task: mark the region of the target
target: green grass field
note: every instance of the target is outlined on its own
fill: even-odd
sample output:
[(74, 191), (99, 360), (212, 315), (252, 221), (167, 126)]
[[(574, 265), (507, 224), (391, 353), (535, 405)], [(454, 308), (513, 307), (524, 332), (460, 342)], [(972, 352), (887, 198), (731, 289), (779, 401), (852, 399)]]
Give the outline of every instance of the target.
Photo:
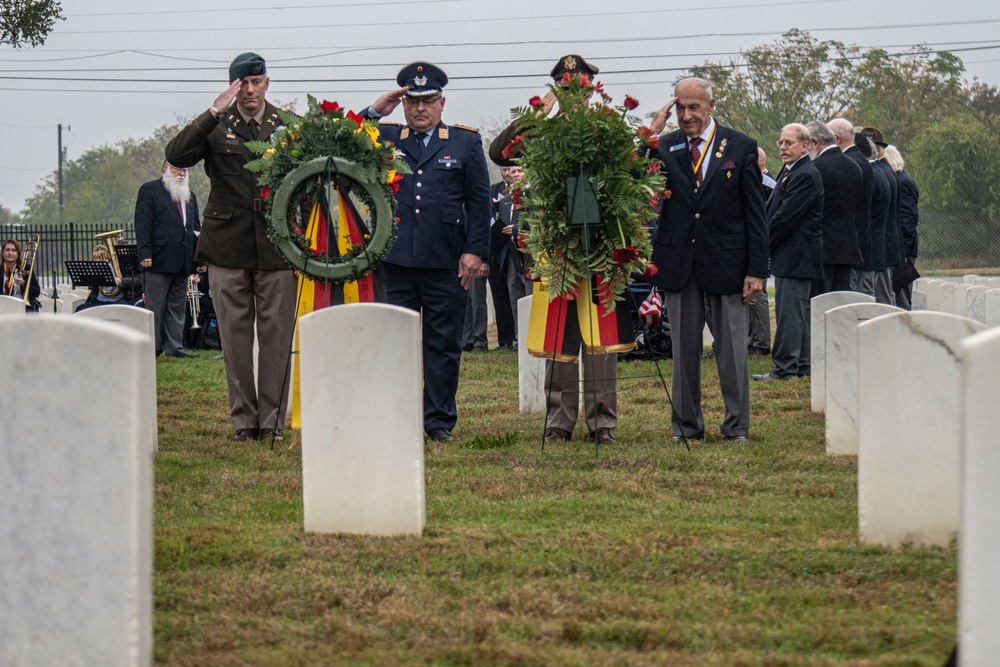
[[(825, 456), (823, 419), (809, 411), (809, 381), (798, 379), (752, 385), (751, 443), (743, 446), (726, 445), (717, 431), (723, 409), (714, 362), (703, 364), (707, 439), (686, 449), (669, 438), (669, 411), (658, 379), (648, 362), (620, 363), (618, 444), (600, 448), (580, 440), (541, 447), (542, 416), (518, 414), (515, 353), (465, 354), (454, 443), (426, 445), (427, 524), (423, 538), (386, 538), (303, 533), (301, 455), (295, 434), (271, 450), (264, 443), (231, 443), (223, 365), (204, 351), (194, 360), (161, 359), (157, 362), (160, 424), (155, 493), (154, 631), (156, 664), (195, 666), (278, 665), (810, 665), (943, 665), (956, 635), (956, 548), (891, 550), (860, 545), (857, 538), (856, 459)], [(751, 373), (768, 371), (770, 359), (751, 357)], [(669, 379), (670, 361), (660, 365)]]

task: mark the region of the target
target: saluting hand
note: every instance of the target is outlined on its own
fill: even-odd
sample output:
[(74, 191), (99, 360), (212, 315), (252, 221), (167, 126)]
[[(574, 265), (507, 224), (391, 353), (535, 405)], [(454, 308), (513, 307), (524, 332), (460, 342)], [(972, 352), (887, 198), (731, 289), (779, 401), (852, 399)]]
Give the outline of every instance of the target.
[(380, 116), (383, 117), (389, 115), (400, 103), (408, 90), (408, 86), (403, 88), (387, 93), (376, 100), (370, 107)]
[(552, 110), (557, 102), (557, 98), (552, 90), (549, 90), (542, 98), (542, 103), (541, 108), (544, 112), (544, 115), (548, 115)]
[(661, 134), (666, 126), (666, 122), (671, 116), (671, 109), (677, 103), (677, 98), (674, 97), (663, 107), (656, 112), (650, 125), (650, 129), (654, 132), (654, 136)]
[(218, 114), (222, 114), (226, 112), (236, 98), (242, 85), (242, 80), (238, 79), (231, 83), (227, 89), (217, 97), (212, 106)]

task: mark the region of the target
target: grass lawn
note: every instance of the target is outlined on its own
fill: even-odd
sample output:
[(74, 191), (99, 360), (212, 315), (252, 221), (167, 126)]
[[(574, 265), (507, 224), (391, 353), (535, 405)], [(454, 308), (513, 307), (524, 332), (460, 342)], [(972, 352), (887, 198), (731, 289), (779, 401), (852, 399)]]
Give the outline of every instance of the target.
[[(669, 413), (662, 388), (650, 362), (619, 363), (619, 444), (600, 448), (582, 440), (541, 447), (543, 416), (518, 414), (515, 352), (464, 355), (455, 442), (425, 445), (427, 521), (424, 537), (390, 538), (303, 534), (301, 451), (295, 433), (270, 451), (265, 443), (231, 443), (223, 364), (201, 351), (199, 358), (158, 360), (160, 450), (155, 465), (154, 639), (156, 664), (194, 666), (279, 665), (810, 665), (943, 665), (956, 635), (957, 573), (956, 548), (891, 550), (860, 545), (857, 538), (856, 458), (825, 456), (823, 419), (809, 411), (809, 383), (804, 379), (753, 384), (750, 445), (726, 445), (717, 431), (723, 407), (714, 362), (703, 363), (707, 440), (692, 443), (690, 452), (670, 440)], [(751, 357), (751, 373), (767, 372), (770, 358)], [(660, 366), (669, 379), (670, 361)]]

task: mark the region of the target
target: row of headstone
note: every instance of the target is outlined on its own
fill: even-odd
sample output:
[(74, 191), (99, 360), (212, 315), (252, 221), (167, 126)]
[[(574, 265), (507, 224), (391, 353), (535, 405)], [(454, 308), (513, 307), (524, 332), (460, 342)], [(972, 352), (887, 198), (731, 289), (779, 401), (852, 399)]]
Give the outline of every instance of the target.
[(954, 314), (972, 319), (982, 323), (988, 327), (1000, 326), (1000, 277), (987, 278), (970, 274), (963, 277), (961, 281), (919, 277), (914, 286), (914, 292), (920, 300), (925, 301), (927, 310)]
[(906, 544), (948, 546), (957, 536), (960, 541), (959, 586), (960, 657), (962, 665), (992, 665), (1000, 650), (1000, 568), (1000, 514), (995, 510), (1000, 503), (1000, 442), (1000, 413), (996, 409), (996, 379), (1000, 374), (1000, 330), (986, 330), (982, 322), (942, 312), (908, 312), (875, 303), (853, 303), (823, 310), (824, 298), (816, 297), (812, 308), (822, 314), (826, 379), (827, 453), (858, 455), (858, 490), (859, 540), (868, 543), (894, 547)]

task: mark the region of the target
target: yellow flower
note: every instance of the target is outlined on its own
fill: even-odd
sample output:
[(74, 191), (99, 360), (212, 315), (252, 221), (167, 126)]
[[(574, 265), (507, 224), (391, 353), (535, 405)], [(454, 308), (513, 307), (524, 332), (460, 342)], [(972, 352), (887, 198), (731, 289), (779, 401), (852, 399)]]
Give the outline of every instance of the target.
[(388, 184), (392, 184), (395, 178), (396, 174), (396, 170), (392, 169), (391, 168), (388, 172), (386, 181)]
[(269, 158), (273, 156), (275, 154), (276, 150), (277, 149), (271, 148), (270, 148), (265, 151), (264, 156), (265, 158)]
[(378, 145), (378, 141), (379, 131), (377, 127), (371, 124), (363, 124), (362, 127), (367, 134), (373, 145)]

